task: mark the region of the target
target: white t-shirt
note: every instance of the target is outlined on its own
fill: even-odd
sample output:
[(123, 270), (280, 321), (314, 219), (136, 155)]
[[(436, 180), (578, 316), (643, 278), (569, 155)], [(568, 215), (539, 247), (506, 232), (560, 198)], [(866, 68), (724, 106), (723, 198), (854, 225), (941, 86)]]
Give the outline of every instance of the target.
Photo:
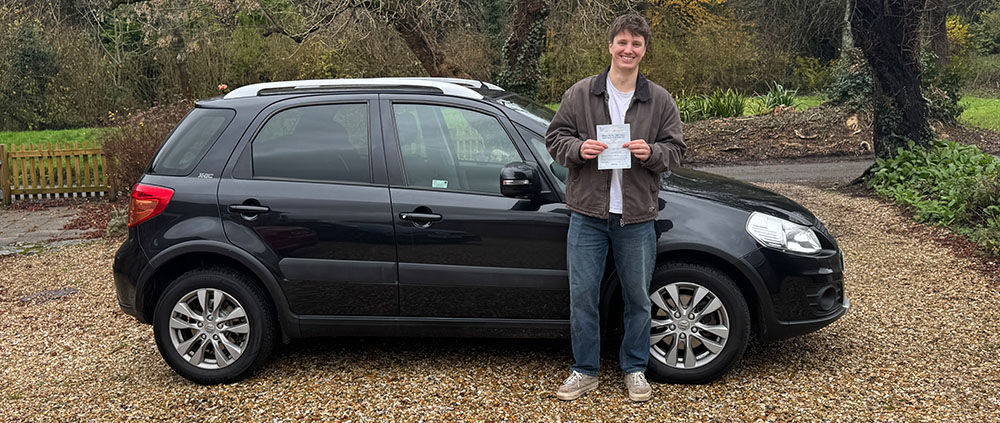
[[(609, 99), (608, 106), (612, 124), (625, 124), (625, 115), (631, 99), (635, 90), (625, 93), (620, 91), (614, 87), (609, 77), (607, 80), (607, 91), (609, 95)], [(622, 213), (623, 204), (622, 185), (622, 169), (613, 169), (610, 190), (609, 212), (618, 214)]]

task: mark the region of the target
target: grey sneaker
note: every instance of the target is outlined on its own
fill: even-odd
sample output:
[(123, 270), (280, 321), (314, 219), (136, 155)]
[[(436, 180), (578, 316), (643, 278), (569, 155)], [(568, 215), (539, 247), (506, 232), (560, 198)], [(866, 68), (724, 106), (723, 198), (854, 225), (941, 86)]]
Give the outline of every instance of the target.
[(650, 400), (652, 392), (651, 388), (645, 377), (643, 372), (633, 372), (625, 375), (625, 384), (627, 388), (630, 400), (640, 402)]
[(575, 399), (590, 391), (595, 390), (598, 386), (598, 378), (595, 376), (589, 376), (573, 370), (570, 375), (559, 388), (557, 394), (558, 399), (567, 401)]

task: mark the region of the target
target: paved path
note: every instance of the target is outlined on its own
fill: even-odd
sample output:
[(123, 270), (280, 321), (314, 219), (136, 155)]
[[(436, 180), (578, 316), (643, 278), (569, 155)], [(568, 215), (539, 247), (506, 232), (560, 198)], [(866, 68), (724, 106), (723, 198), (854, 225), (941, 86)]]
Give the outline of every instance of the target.
[(869, 167), (873, 164), (873, 159), (864, 159), (862, 160), (850, 160), (831, 162), (804, 162), (799, 161), (788, 163), (759, 165), (721, 166), (695, 166), (694, 169), (750, 182), (767, 182), (808, 183), (812, 185), (845, 185), (862, 174)]
[(89, 230), (67, 230), (61, 229), (74, 218), (78, 211), (76, 207), (68, 206), (64, 207), (55, 207), (38, 211), (6, 210), (0, 210), (0, 256), (39, 248), (39, 246), (60, 242), (82, 239)]

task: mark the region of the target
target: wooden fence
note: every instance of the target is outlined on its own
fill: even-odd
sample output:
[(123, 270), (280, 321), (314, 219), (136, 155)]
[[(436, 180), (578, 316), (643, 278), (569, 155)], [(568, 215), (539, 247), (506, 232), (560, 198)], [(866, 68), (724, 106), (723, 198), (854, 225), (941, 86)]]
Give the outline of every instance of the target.
[(8, 205), (15, 199), (101, 196), (109, 192), (104, 155), (102, 149), (95, 144), (75, 142), (56, 145), (0, 145), (0, 187), (3, 204)]

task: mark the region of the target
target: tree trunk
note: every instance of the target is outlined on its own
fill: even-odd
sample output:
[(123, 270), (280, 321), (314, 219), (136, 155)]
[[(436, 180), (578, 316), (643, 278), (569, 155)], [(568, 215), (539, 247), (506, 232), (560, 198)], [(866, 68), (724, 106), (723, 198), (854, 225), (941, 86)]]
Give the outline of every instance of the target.
[(947, 28), (946, 24), (948, 7), (947, 0), (926, 0), (925, 8), (927, 21), (926, 22), (927, 36), (930, 48), (937, 56), (937, 66), (942, 67), (947, 66), (950, 62), (950, 47), (947, 35)]
[(842, 39), (840, 49), (840, 59), (845, 61), (848, 57), (848, 52), (854, 45), (851, 29), (852, 28), (850, 20), (852, 9), (852, 0), (844, 0), (844, 14), (842, 26)]
[(927, 121), (927, 106), (921, 94), (921, 76), (918, 57), (920, 11), (924, 0), (856, 0), (851, 21), (854, 39), (872, 69), (874, 77), (874, 90), (873, 143), (876, 155), (881, 158), (894, 157), (899, 146), (906, 149), (908, 140), (912, 140), (918, 145), (930, 145), (933, 136)]
[(539, 61), (545, 45), (545, 35), (544, 24), (549, 12), (544, 0), (518, 0), (511, 32), (504, 46), (504, 67), (499, 76), (499, 83), (509, 90), (533, 97), (537, 94), (538, 86), (541, 76)]

